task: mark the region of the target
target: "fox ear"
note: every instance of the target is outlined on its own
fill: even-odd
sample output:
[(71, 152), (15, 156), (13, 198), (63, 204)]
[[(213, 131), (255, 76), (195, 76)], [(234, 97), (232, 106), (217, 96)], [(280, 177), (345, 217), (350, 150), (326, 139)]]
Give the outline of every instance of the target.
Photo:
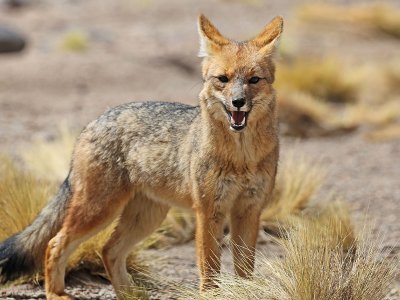
[(273, 56), (279, 44), (280, 37), (283, 30), (283, 18), (280, 16), (276, 16), (270, 23), (266, 25), (259, 35), (254, 38), (251, 42), (259, 48), (262, 55), (267, 56)]
[(200, 48), (198, 56), (201, 57), (211, 56), (216, 53), (220, 51), (223, 46), (229, 44), (229, 40), (223, 36), (216, 28), (204, 15), (200, 15), (198, 22), (198, 28), (200, 39)]

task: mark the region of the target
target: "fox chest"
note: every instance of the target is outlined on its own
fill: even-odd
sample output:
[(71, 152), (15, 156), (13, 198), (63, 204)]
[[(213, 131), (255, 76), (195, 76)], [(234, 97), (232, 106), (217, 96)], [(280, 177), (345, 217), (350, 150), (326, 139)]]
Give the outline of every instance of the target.
[[(210, 199), (219, 202), (224, 202), (228, 204), (234, 202), (238, 199), (247, 199), (243, 201), (254, 201), (256, 202), (264, 200), (268, 185), (268, 178), (260, 174), (228, 174), (222, 175), (216, 176), (212, 180), (204, 182), (203, 190), (208, 192)], [(207, 197), (207, 193), (203, 192), (202, 196), (203, 198)]]

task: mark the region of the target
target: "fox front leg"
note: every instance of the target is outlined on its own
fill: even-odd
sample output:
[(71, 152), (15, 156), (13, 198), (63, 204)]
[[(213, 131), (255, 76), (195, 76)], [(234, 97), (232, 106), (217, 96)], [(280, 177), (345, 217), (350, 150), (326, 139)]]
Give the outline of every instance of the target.
[(249, 278), (253, 272), (255, 260), (255, 248), (259, 229), (261, 209), (259, 205), (254, 204), (248, 206), (244, 209), (233, 208), (231, 212), (231, 237), (232, 249), (235, 271), (236, 274), (242, 277)]
[(196, 209), (196, 243), (197, 257), (200, 274), (200, 289), (203, 290), (217, 286), (217, 277), (220, 273), (221, 241), (223, 236), (224, 214), (212, 208), (201, 207)]
[(256, 241), (258, 236), (260, 220), (260, 216), (265, 203), (269, 199), (272, 192), (272, 185), (264, 185), (269, 180), (264, 178), (259, 178), (259, 180), (249, 184), (247, 189), (236, 199), (230, 211), (230, 224), (232, 249), (235, 271), (238, 276), (249, 278), (252, 274), (254, 269)]

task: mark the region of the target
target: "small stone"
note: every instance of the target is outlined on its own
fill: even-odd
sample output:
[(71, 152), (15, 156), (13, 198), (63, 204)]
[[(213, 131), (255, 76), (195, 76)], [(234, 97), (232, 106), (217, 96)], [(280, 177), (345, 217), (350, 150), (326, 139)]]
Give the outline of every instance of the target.
[(11, 28), (3, 26), (0, 26), (0, 53), (20, 52), (24, 49), (26, 45), (26, 41), (22, 34)]
[(9, 8), (19, 8), (32, 4), (32, 0), (3, 0), (4, 4)]

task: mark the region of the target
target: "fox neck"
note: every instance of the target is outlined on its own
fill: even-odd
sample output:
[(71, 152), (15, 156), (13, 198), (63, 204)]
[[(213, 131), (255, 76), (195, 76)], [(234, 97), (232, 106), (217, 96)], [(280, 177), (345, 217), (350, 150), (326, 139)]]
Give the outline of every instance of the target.
[(202, 124), (201, 136), (202, 148), (206, 149), (207, 155), (215, 155), (219, 160), (236, 166), (239, 168), (243, 167), (247, 168), (251, 165), (256, 165), (270, 153), (276, 147), (278, 142), (277, 131), (277, 119), (276, 114), (275, 101), (272, 101), (269, 110), (265, 117), (254, 121), (250, 120), (244, 130), (239, 132), (235, 132), (230, 129), (228, 122), (214, 119), (208, 112), (204, 103), (200, 101)]

